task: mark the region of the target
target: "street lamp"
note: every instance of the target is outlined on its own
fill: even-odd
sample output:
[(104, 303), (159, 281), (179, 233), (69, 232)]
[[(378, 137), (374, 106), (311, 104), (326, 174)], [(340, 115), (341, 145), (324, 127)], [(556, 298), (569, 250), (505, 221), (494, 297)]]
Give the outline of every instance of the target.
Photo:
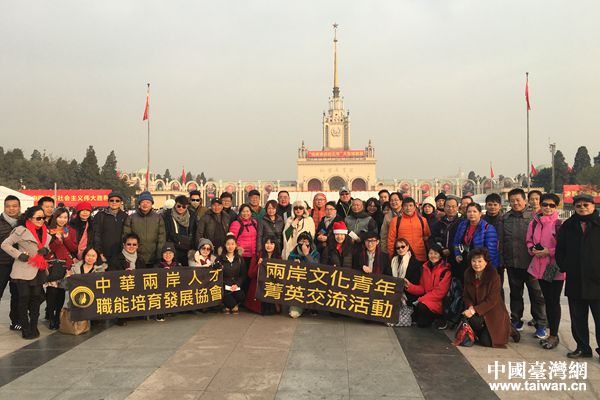
[(555, 165), (554, 161), (556, 149), (556, 143), (551, 143), (549, 146), (550, 151), (551, 155), (551, 188), (550, 192), (554, 194), (555, 188)]

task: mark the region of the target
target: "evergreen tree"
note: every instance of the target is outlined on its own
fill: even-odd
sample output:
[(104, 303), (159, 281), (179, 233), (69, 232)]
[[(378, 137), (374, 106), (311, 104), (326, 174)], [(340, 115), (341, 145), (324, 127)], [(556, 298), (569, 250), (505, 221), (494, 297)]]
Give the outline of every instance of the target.
[(193, 176), (191, 172), (187, 172), (185, 178), (186, 176), (186, 182), (189, 182), (193, 180)]
[(111, 184), (115, 182), (117, 178), (117, 161), (116, 156), (113, 149), (107, 157), (105, 162), (101, 170), (101, 180), (107, 184)]
[(172, 179), (171, 174), (168, 168), (167, 168), (164, 173), (163, 178), (165, 181), (170, 180)]
[(600, 151), (597, 156), (593, 158), (594, 165), (599, 165), (600, 163)]
[(532, 187), (544, 187), (545, 191), (551, 191), (551, 185), (552, 173), (551, 168), (543, 168), (538, 171), (538, 173), (535, 177), (531, 176), (532, 182)]
[(563, 153), (558, 149), (555, 154), (554, 160), (555, 176), (555, 190), (558, 194), (563, 192), (563, 185), (568, 184), (570, 180), (569, 179), (569, 168), (565, 160)]
[(79, 166), (79, 187), (83, 189), (90, 189), (97, 188), (100, 180), (100, 172), (96, 155), (93, 146), (89, 146), (87, 150), (84, 158)]
[(42, 154), (36, 149), (35, 149), (32, 154), (30, 160), (33, 161), (42, 161)]
[(579, 172), (576, 179), (578, 184), (583, 185), (589, 185), (600, 186), (600, 163), (593, 166), (588, 167)]
[(468, 179), (472, 180), (476, 182), (477, 180), (477, 176), (474, 171), (470, 171), (468, 174)]
[(583, 170), (588, 167), (591, 167), (591, 160), (587, 148), (584, 146), (580, 146), (577, 151), (574, 159), (573, 168), (570, 179), (571, 183), (576, 183), (576, 176)]
[(205, 176), (204, 172), (201, 172), (199, 179), (197, 182), (199, 183), (201, 182), (206, 183), (207, 181), (206, 177)]

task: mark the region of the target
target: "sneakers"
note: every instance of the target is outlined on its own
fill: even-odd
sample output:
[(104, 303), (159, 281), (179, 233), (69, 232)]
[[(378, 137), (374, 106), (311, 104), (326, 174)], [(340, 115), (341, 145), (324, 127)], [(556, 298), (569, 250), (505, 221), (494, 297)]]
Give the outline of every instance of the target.
[(522, 331), (523, 329), (523, 321), (514, 321), (513, 319), (512, 323), (513, 327), (518, 331)]
[(513, 326), (511, 329), (510, 335), (514, 342), (516, 343), (520, 342), (521, 336), (520, 337), (520, 332)]
[(11, 323), (9, 329), (13, 331), (22, 331), (22, 326), (18, 323)]
[(548, 337), (548, 335), (544, 326), (540, 326), (536, 327), (536, 332), (535, 330), (534, 336), (535, 338), (544, 339)]
[(300, 318), (301, 314), (299, 311), (295, 310), (290, 310), (289, 312), (289, 316), (294, 319)]
[(224, 314), (230, 314), (230, 312), (231, 312), (229, 308), (224, 307), (222, 311)]
[(239, 312), (239, 308), (237, 304), (231, 311), (232, 314), (238, 314)]
[(163, 315), (157, 315), (156, 317), (156, 321), (160, 322), (164, 322), (165, 320), (165, 316)]
[(533, 327), (537, 327), (537, 322), (536, 320), (532, 318), (531, 320), (527, 322), (527, 325)]
[(439, 320), (433, 325), (439, 330), (445, 330), (448, 328), (448, 324), (446, 320)]

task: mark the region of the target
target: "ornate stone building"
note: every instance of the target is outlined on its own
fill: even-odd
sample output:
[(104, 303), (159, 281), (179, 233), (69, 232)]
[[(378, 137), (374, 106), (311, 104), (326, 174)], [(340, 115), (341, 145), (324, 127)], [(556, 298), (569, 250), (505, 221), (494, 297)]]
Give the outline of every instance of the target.
[(334, 24), (333, 54), (334, 60), (333, 96), (329, 100), (329, 110), (323, 113), (322, 125), (323, 129), (323, 145), (321, 150), (309, 150), (303, 143), (298, 150), (297, 171), (297, 191), (338, 191), (343, 185), (348, 187), (353, 191), (361, 191), (374, 190), (377, 182), (375, 150), (370, 141), (366, 148), (358, 150), (352, 150), (350, 146), (350, 121), (349, 114), (344, 107), (343, 99), (340, 95), (340, 89), (338, 73), (337, 30), (337, 24)]

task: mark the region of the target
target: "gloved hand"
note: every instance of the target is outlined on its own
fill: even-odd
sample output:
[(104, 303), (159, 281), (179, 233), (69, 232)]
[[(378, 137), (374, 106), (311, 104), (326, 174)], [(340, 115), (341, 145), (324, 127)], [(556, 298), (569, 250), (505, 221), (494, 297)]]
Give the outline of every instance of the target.
[(43, 247), (38, 250), (37, 254), (39, 254), (43, 256), (45, 256), (49, 254), (49, 250), (45, 247)]
[(19, 255), (17, 259), (20, 261), (25, 262), (27, 262), (29, 260), (29, 256), (27, 254), (23, 253)]

